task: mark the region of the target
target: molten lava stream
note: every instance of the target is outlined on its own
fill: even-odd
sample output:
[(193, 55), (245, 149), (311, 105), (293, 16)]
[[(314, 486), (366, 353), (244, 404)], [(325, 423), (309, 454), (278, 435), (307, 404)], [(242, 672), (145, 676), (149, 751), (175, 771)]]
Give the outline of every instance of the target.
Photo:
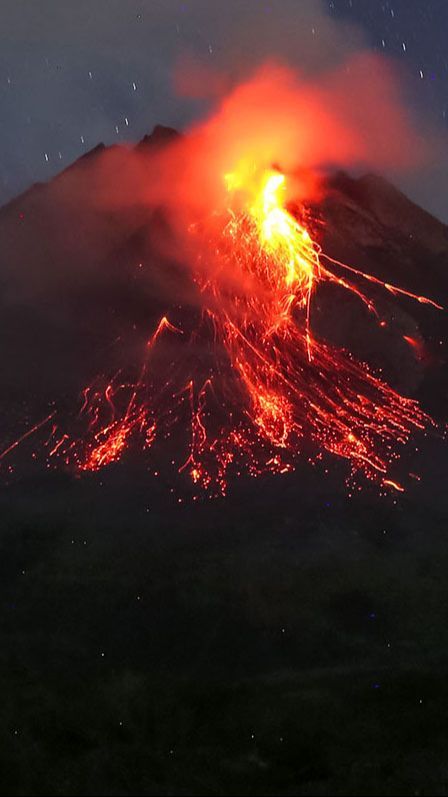
[[(341, 269), (361, 282), (372, 282), (390, 292), (438, 305), (325, 256), (309, 234), (304, 207), (293, 213), (288, 211), (286, 198), (287, 178), (277, 169), (259, 169), (244, 162), (224, 178), (228, 199), (228, 208), (189, 226), (189, 237), (198, 254), (194, 277), (204, 309), (196, 330), (179, 329), (163, 317), (148, 342), (144, 365), (135, 384), (113, 380), (105, 389), (87, 388), (82, 413), (88, 424), (88, 432), (81, 441), (63, 435), (51, 452), (82, 470), (96, 470), (120, 459), (134, 440), (148, 450), (156, 441), (185, 440), (185, 452), (172, 459), (173, 466), (209, 495), (226, 494), (229, 474), (257, 476), (264, 472), (284, 473), (292, 470), (303, 447), (313, 445), (316, 459), (327, 453), (348, 460), (351, 478), (359, 474), (385, 487), (401, 490), (401, 485), (390, 476), (390, 470), (413, 431), (422, 431), (433, 422), (414, 400), (402, 396), (349, 354), (315, 338), (312, 329), (312, 299), (320, 284), (328, 282), (351, 292), (376, 315), (375, 304), (359, 285), (340, 275)], [(165, 336), (178, 335), (177, 355), (171, 360), (154, 359)], [(200, 340), (207, 355), (201, 364), (194, 353)]]

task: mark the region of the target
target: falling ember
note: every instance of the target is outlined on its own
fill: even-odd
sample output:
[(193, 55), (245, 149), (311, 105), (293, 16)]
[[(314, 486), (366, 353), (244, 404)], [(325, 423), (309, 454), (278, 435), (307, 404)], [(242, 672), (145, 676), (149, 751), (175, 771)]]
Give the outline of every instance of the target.
[[(404, 489), (389, 473), (413, 431), (422, 431), (433, 422), (414, 400), (404, 397), (350, 355), (313, 335), (313, 296), (325, 281), (351, 292), (382, 323), (374, 303), (362, 286), (372, 282), (391, 293), (438, 305), (325, 256), (311, 236), (306, 207), (287, 204), (288, 176), (276, 167), (260, 168), (257, 163), (245, 160), (221, 178), (227, 195), (226, 207), (189, 225), (187, 232), (198, 260), (193, 276), (203, 301), (202, 319), (191, 332), (174, 325), (165, 314), (147, 340), (143, 365), (136, 381), (121, 381), (119, 373), (105, 386), (91, 386), (84, 391), (80, 419), (87, 429), (80, 439), (65, 433), (52, 434), (47, 449), (50, 460), (60, 461), (81, 471), (95, 471), (120, 460), (134, 445), (153, 452), (155, 444), (178, 440), (172, 463), (178, 473), (188, 476), (195, 488), (210, 496), (226, 493), (230, 476), (291, 473), (301, 454), (315, 462), (326, 453), (348, 461), (350, 479), (360, 475), (398, 493)], [(206, 368), (188, 353), (201, 337), (212, 343), (212, 365)], [(162, 358), (160, 346), (170, 335), (177, 343), (172, 358)]]
[(6, 457), (19, 446), (23, 442), (28, 439), (42, 428), (47, 425), (52, 418), (56, 415), (56, 412), (54, 411), (47, 416), (42, 420), (31, 427), (26, 431), (18, 438), (0, 452), (0, 461)]
[(424, 360), (427, 356), (425, 346), (422, 340), (408, 335), (403, 335), (403, 339), (413, 350), (417, 359)]
[(382, 483), (386, 486), (392, 487), (395, 490), (399, 492), (404, 492), (404, 488), (399, 484), (393, 480), (385, 479)]

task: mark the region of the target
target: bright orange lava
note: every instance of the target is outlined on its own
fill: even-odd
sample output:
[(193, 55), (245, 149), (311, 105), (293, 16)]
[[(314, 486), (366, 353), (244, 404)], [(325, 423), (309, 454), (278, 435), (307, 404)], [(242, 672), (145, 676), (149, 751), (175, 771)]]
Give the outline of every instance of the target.
[[(290, 211), (287, 201), (288, 177), (276, 168), (260, 169), (255, 163), (243, 162), (222, 178), (228, 193), (228, 209), (190, 226), (189, 234), (199, 256), (194, 278), (204, 303), (202, 321), (190, 336), (163, 317), (148, 341), (145, 361), (136, 383), (122, 384), (116, 377), (104, 388), (87, 387), (80, 415), (88, 420), (88, 430), (81, 441), (57, 433), (50, 436), (49, 454), (83, 470), (96, 470), (120, 459), (133, 441), (139, 440), (147, 450), (158, 440), (168, 441), (179, 427), (187, 449), (172, 460), (179, 473), (188, 473), (194, 485), (203, 489), (207, 495), (226, 494), (229, 474), (257, 476), (263, 472), (286, 473), (293, 470), (301, 451), (313, 462), (327, 453), (348, 460), (350, 475), (360, 474), (389, 489), (404, 490), (390, 475), (391, 468), (414, 429), (422, 431), (433, 422), (416, 402), (399, 394), (351, 356), (312, 335), (312, 300), (321, 283), (330, 282), (350, 291), (376, 316), (375, 304), (357, 283), (372, 282), (397, 295), (402, 294), (419, 301), (439, 305), (326, 257), (311, 237), (304, 207)], [(188, 348), (205, 330), (212, 331), (215, 361), (205, 372), (188, 358)], [(182, 334), (184, 343), (175, 362), (164, 362), (163, 373), (151, 366), (162, 336)]]
[[(322, 261), (330, 263), (310, 237), (304, 220), (292, 215), (285, 206), (286, 176), (275, 169), (260, 172), (243, 164), (238, 171), (225, 176), (230, 202), (227, 217), (223, 221), (218, 249), (226, 272), (234, 270), (236, 284), (250, 287), (229, 297), (220, 297), (220, 282), (216, 280), (206, 288), (217, 299), (209, 310), (219, 340), (224, 343), (234, 373), (245, 394), (245, 412), (250, 427), (240, 432), (239, 442), (253, 458), (252, 432), (266, 445), (273, 456), (255, 466), (280, 471), (290, 468), (298, 454), (302, 438), (312, 439), (318, 449), (348, 459), (353, 473), (361, 471), (367, 478), (379, 480), (383, 485), (400, 489), (400, 485), (387, 478), (390, 466), (397, 457), (397, 445), (407, 441), (413, 429), (423, 430), (431, 421), (416, 402), (400, 395), (348, 355), (314, 338), (311, 327), (311, 305), (313, 293), (324, 280), (335, 283), (354, 293), (375, 314), (374, 303), (359, 287), (329, 270)], [(363, 279), (372, 280), (393, 292), (411, 294), (350, 268)], [(200, 455), (193, 457), (196, 482), (202, 472), (207, 482), (210, 474), (202, 468)], [(219, 482), (225, 486), (225, 476), (221, 471)], [(414, 295), (417, 301), (430, 301)]]

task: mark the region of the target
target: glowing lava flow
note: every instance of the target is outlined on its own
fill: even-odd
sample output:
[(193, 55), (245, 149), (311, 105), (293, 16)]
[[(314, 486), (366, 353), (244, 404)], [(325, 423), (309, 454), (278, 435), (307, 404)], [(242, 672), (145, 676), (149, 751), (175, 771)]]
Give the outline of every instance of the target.
[[(311, 329), (311, 300), (320, 282), (329, 281), (351, 291), (376, 315), (374, 303), (359, 287), (323, 266), (324, 257), (310, 236), (303, 220), (293, 216), (285, 207), (286, 177), (275, 170), (248, 174), (243, 165), (242, 172), (227, 175), (225, 179), (236, 209), (231, 206), (220, 237), (219, 254), (225, 273), (233, 272), (235, 284), (248, 287), (230, 296), (220, 294), (220, 279), (206, 286), (216, 300), (208, 310), (217, 331), (217, 339), (223, 341), (234, 373), (245, 392), (245, 414), (258, 437), (273, 452), (264, 465), (280, 471), (291, 468), (303, 438), (316, 444), (320, 455), (325, 451), (349, 460), (352, 473), (359, 472), (389, 487), (402, 488), (387, 477), (390, 464), (398, 457), (397, 444), (405, 444), (413, 429), (423, 430), (431, 421), (415, 402), (400, 395), (350, 356), (313, 337)], [(373, 281), (394, 293), (403, 293), (420, 301), (428, 301), (352, 269), (361, 278)]]
[[(136, 381), (121, 381), (118, 375), (105, 386), (86, 388), (80, 417), (89, 427), (81, 440), (53, 431), (47, 444), (50, 456), (82, 471), (97, 470), (120, 459), (135, 441), (147, 450), (159, 441), (179, 440), (171, 463), (209, 496), (226, 493), (229, 474), (258, 476), (263, 472), (284, 473), (293, 470), (301, 452), (313, 463), (328, 453), (349, 461), (351, 477), (358, 474), (401, 492), (402, 486), (390, 476), (390, 469), (413, 430), (423, 431), (432, 421), (416, 402), (399, 394), (351, 356), (312, 335), (312, 299), (320, 284), (327, 281), (353, 293), (374, 314), (378, 316), (373, 300), (343, 273), (422, 302), (438, 305), (325, 256), (309, 234), (305, 209), (299, 207), (290, 212), (286, 201), (287, 177), (276, 168), (262, 169), (243, 163), (232, 173), (225, 175), (224, 182), (228, 192), (228, 209), (190, 226), (188, 233), (197, 251), (197, 266), (193, 275), (203, 302), (202, 321), (190, 334), (173, 326), (164, 315), (148, 342), (143, 366)], [(183, 335), (175, 356), (153, 362), (165, 335)], [(212, 365), (198, 365), (197, 357), (189, 356), (189, 348), (202, 338), (212, 351)]]

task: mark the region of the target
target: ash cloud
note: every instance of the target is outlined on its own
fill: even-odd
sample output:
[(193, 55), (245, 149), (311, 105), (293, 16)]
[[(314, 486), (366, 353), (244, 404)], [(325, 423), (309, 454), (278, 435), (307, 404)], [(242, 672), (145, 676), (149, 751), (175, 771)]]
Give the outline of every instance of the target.
[[(4, 110), (0, 141), (3, 154), (3, 200), (35, 180), (47, 179), (100, 140), (108, 144), (138, 140), (158, 122), (183, 129), (203, 113), (220, 92), (244, 78), (260, 63), (274, 58), (315, 79), (324, 72), (345, 64), (349, 56), (366, 48), (364, 36), (357, 27), (331, 19), (320, 0), (269, 2), (262, 0), (227, 0), (224, 4), (207, 0), (125, 0), (97, 0), (75, 4), (68, 0), (5, 0), (2, 5), (1, 57), (4, 79), (1, 89)], [(434, 170), (432, 164), (415, 174), (398, 175), (399, 182), (418, 200), (421, 196), (434, 210), (439, 192), (429, 180)], [(173, 91), (173, 72), (183, 77), (183, 99)], [(347, 95), (357, 75), (346, 74)], [(387, 175), (397, 179), (396, 169), (388, 168)], [(419, 126), (422, 138), (430, 135)]]

